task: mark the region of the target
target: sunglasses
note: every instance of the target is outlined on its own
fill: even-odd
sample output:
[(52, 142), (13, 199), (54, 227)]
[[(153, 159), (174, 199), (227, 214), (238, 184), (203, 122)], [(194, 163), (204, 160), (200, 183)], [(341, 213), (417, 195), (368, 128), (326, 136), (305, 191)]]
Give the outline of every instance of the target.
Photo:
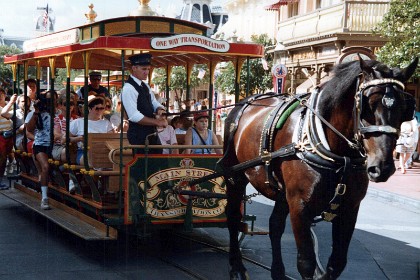
[(95, 109), (96, 111), (100, 111), (106, 109), (103, 107), (96, 107)]
[(99, 78), (93, 78), (89, 80), (96, 81), (101, 81), (101, 79)]

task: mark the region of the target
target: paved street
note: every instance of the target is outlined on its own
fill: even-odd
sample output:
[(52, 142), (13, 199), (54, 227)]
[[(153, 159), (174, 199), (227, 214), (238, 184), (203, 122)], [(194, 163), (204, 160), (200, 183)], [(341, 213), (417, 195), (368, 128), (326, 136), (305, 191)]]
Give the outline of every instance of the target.
[[(199, 270), (205, 279), (228, 279), (227, 256), (214, 256), (214, 252), (187, 243), (182, 245), (172, 241), (163, 241), (162, 236), (153, 237), (151, 244), (144, 245), (138, 244), (134, 245), (126, 241), (114, 242), (85, 242), (67, 233), (43, 218), (4, 196), (0, 194), (0, 279), (90, 279), (191, 279), (191, 277), (169, 265), (172, 261), (162, 261), (160, 253)], [(357, 225), (349, 252), (348, 264), (340, 279), (348, 280), (359, 279), (397, 280), (404, 279), (419, 279), (420, 245), (420, 209), (416, 206), (419, 201), (414, 195), (418, 193), (416, 183), (420, 177), (418, 164), (406, 174), (397, 173), (385, 184), (371, 184), (367, 197), (362, 202)], [(269, 266), (271, 262), (271, 250), (268, 236), (245, 237), (242, 246), (244, 254)], [(288, 275), (296, 279), (301, 279), (296, 269), (296, 251), (293, 236), (288, 224), (283, 240), (283, 254)], [(264, 229), (268, 228), (268, 218), (272, 209), (269, 202), (258, 196), (248, 208), (248, 213), (257, 215), (257, 225)], [(331, 237), (330, 224), (321, 221), (315, 228), (320, 245), (320, 258), (325, 266), (330, 253)], [(194, 230), (194, 234), (204, 240), (225, 248), (228, 243), (227, 229), (211, 228)], [(269, 272), (247, 265), (252, 279), (269, 279)], [(166, 242), (170, 242), (171, 246), (161, 246)], [(404, 185), (408, 191), (402, 193)]]

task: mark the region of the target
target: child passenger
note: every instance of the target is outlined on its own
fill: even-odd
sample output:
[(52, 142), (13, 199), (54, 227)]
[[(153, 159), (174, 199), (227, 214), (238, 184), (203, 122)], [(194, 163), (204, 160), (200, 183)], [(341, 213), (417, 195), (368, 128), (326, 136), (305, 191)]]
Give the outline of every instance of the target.
[[(200, 112), (195, 114), (194, 115), (194, 127), (189, 128), (185, 136), (185, 145), (219, 145), (218, 139), (215, 134), (212, 130), (208, 129), (209, 117), (207, 112)], [(213, 154), (211, 153), (221, 154), (223, 150), (219, 149), (215, 149), (215, 152), (211, 149), (205, 148), (201, 148), (199, 149), (185, 149), (184, 153), (187, 154)]]

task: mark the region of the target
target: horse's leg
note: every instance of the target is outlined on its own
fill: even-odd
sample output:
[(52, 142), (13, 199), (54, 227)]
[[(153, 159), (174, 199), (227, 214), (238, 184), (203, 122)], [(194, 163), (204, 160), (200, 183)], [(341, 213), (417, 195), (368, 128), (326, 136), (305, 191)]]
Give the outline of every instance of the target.
[(272, 258), (271, 275), (272, 279), (285, 279), (285, 268), (282, 260), (281, 247), (281, 238), (284, 232), (286, 222), (286, 218), (289, 212), (288, 204), (283, 196), (275, 202), (275, 205), (269, 221), (269, 233), (271, 242), (272, 250)]
[(230, 279), (249, 279), (248, 274), (242, 262), (242, 258), (239, 246), (239, 242), (238, 237), (240, 226), (242, 218), (241, 209), (241, 205), (245, 191), (247, 180), (244, 178), (240, 178), (234, 177), (235, 182), (233, 185), (228, 178), (226, 181), (227, 189), (227, 203), (226, 210), (228, 230), (229, 230), (230, 246), (229, 261), (231, 268), (230, 275)]
[(331, 256), (329, 258), (328, 264), (326, 270), (326, 274), (321, 277), (321, 279), (337, 279), (340, 275), (344, 269), (347, 263), (347, 256), (350, 243), (354, 230), (357, 218), (359, 207), (356, 208), (356, 209), (345, 211), (340, 212), (338, 216), (333, 220), (332, 231), (332, 235), (333, 243)]
[[(298, 252), (297, 257), (297, 267), (302, 279), (313, 279), (314, 274), (316, 266), (316, 259), (310, 229), (312, 223), (312, 219), (305, 215), (305, 209), (298, 203), (300, 205), (290, 209), (291, 222)], [(290, 200), (289, 205), (290, 207)]]

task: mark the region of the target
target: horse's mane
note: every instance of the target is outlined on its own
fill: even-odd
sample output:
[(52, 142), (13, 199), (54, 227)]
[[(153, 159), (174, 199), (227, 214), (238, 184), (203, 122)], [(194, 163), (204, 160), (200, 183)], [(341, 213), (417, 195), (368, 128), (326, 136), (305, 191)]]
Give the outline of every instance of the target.
[[(332, 79), (328, 81), (323, 89), (322, 94), (324, 97), (327, 96), (327, 98), (323, 98), (324, 102), (320, 102), (320, 109), (321, 113), (326, 113), (331, 112), (331, 108), (333, 108), (337, 106), (350, 94), (354, 95), (356, 90), (356, 83), (358, 75), (361, 73), (360, 62), (358, 61), (347, 62), (349, 63), (340, 64), (336, 65), (333, 69), (333, 75)], [(370, 67), (375, 67), (375, 70), (381, 72), (390, 72), (387, 66), (378, 62), (374, 60), (368, 60), (364, 62)]]

